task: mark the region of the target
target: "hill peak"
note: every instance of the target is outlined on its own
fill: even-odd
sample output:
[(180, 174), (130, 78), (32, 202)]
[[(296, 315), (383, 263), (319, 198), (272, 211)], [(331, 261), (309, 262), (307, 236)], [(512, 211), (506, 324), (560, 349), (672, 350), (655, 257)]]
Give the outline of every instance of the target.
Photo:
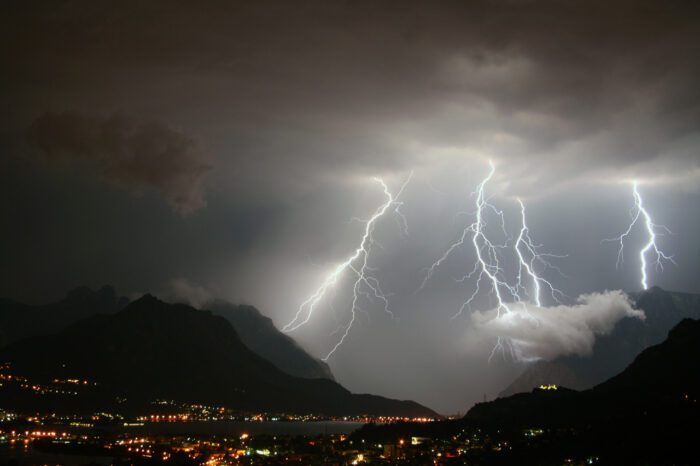
[(334, 381), (293, 377), (279, 369), (244, 345), (231, 324), (223, 317), (182, 304), (169, 304), (149, 295), (145, 295), (114, 315), (95, 315), (79, 321), (58, 333), (19, 341), (0, 349), (0, 360), (10, 362), (19, 374), (38, 381), (70, 376), (95, 381), (101, 388), (95, 399), (56, 399), (50, 410), (64, 409), (67, 403), (77, 403), (81, 409), (91, 411), (114, 407), (116, 396), (128, 398), (135, 408), (146, 406), (153, 400), (162, 398), (189, 402), (221, 404), (230, 408), (257, 411), (339, 414), (374, 414), (408, 416), (435, 416), (434, 412), (413, 402), (405, 402), (364, 395), (354, 395)]

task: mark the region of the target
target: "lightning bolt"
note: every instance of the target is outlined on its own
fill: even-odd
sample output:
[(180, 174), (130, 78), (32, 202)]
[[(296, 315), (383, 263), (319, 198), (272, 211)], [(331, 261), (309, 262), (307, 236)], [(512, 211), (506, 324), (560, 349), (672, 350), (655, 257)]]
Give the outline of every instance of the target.
[[(543, 278), (537, 274), (535, 264), (539, 263), (544, 269), (551, 268), (561, 273), (560, 269), (552, 264), (546, 259), (547, 257), (558, 258), (564, 258), (568, 256), (539, 252), (542, 245), (534, 243), (530, 235), (529, 229), (527, 225), (524, 203), (518, 198), (521, 212), (521, 229), (517, 238), (514, 248), (519, 260), (519, 267), (517, 277), (516, 289), (522, 289), (527, 293), (527, 289), (523, 284), (523, 269), (530, 278), (534, 289), (533, 297), (534, 303), (537, 307), (542, 307), (541, 294), (541, 289), (543, 285), (548, 288), (553, 301), (560, 303), (559, 297), (564, 297), (563, 293), (554, 287), (551, 282)], [(529, 260), (526, 260), (525, 255), (529, 255)]]
[[(536, 306), (542, 307), (541, 291), (543, 287), (548, 289), (553, 299), (558, 302), (557, 296), (564, 296), (550, 282), (538, 275), (536, 263), (542, 267), (558, 269), (545, 258), (552, 257), (567, 257), (540, 252), (541, 245), (533, 242), (526, 220), (525, 207), (522, 201), (518, 200), (521, 213), (521, 228), (518, 236), (513, 245), (513, 249), (518, 258), (518, 271), (515, 285), (511, 285), (504, 277), (504, 271), (501, 265), (501, 251), (508, 249), (510, 237), (507, 233), (503, 212), (489, 202), (485, 192), (487, 185), (495, 173), (495, 165), (489, 161), (490, 169), (488, 175), (477, 185), (475, 202), (476, 212), (474, 222), (464, 228), (458, 240), (451, 244), (442, 256), (429, 267), (419, 290), (423, 288), (434, 273), (455, 250), (465, 246), (470, 236), (471, 242), (476, 258), (474, 266), (469, 273), (457, 280), (463, 282), (476, 276), (476, 282), (474, 290), (453, 318), (462, 314), (465, 309), (471, 309), (472, 304), (482, 290), (482, 283), (486, 284), (489, 294), (497, 299), (496, 318), (502, 318), (513, 312), (511, 306), (521, 306), (531, 318), (536, 319), (527, 312), (527, 304), (520, 294), (521, 289), (527, 293), (525, 284), (526, 276), (531, 280), (534, 289), (531, 296)], [(494, 243), (485, 232), (487, 225), (484, 214), (489, 211), (493, 212), (499, 220), (499, 226), (506, 240), (504, 243)], [(498, 337), (497, 342), (489, 358), (489, 361), (499, 350), (504, 353), (506, 345), (514, 359), (519, 359), (517, 349), (513, 343)]]
[[(491, 285), (491, 291), (497, 300), (497, 316), (501, 317), (501, 313), (510, 313), (511, 310), (503, 297), (502, 290), (519, 300), (517, 289), (498, 277), (503, 271), (500, 266), (498, 249), (505, 248), (506, 244), (495, 244), (485, 235), (484, 230), (486, 226), (483, 213), (485, 208), (492, 210), (501, 218), (501, 227), (505, 226), (502, 212), (489, 203), (485, 195), (485, 187), (492, 178), (495, 172), (495, 166), (490, 161), (490, 172), (484, 180), (477, 186), (476, 211), (476, 220), (466, 228), (465, 232), (472, 232), (472, 242), (476, 256), (476, 261), (474, 269), (459, 281), (463, 281), (471, 277), (479, 269), (475, 291), (463, 305), (458, 314), (471, 304), (480, 290), (481, 280), (485, 280)], [(462, 238), (466, 237), (466, 233), (463, 233)]]
[(498, 302), (497, 309), (498, 314), (512, 312), (503, 296), (503, 291), (518, 300), (518, 289), (509, 285), (498, 276), (503, 273), (500, 266), (498, 250), (506, 247), (506, 244), (495, 244), (485, 235), (484, 231), (486, 224), (484, 217), (484, 210), (488, 209), (493, 211), (501, 220), (501, 225), (505, 233), (505, 224), (502, 212), (488, 202), (485, 193), (485, 187), (492, 178), (495, 172), (495, 166), (490, 161), (490, 172), (477, 186), (475, 203), (476, 211), (475, 221), (463, 229), (462, 233), (456, 242), (450, 245), (443, 255), (429, 267), (420, 288), (424, 287), (436, 271), (455, 250), (465, 246), (471, 235), (471, 241), (476, 256), (476, 260), (473, 268), (468, 274), (457, 280), (461, 282), (465, 281), (478, 273), (475, 290), (469, 298), (464, 302), (459, 311), (454, 317), (458, 316), (470, 305), (480, 292), (482, 281), (486, 281), (490, 286), (490, 291), (496, 298)]
[(382, 187), (385, 198), (385, 202), (376, 209), (374, 213), (364, 224), (364, 232), (359, 245), (351, 255), (338, 265), (333, 270), (311, 296), (301, 303), (293, 319), (282, 328), (282, 332), (292, 332), (309, 322), (316, 308), (328, 293), (346, 273), (352, 273), (355, 277), (352, 288), (353, 296), (351, 307), (351, 317), (347, 325), (340, 325), (331, 335), (338, 334), (342, 335), (330, 351), (322, 360), (327, 361), (345, 341), (356, 319), (357, 312), (362, 310), (359, 305), (360, 297), (372, 300), (376, 299), (383, 304), (383, 310), (392, 318), (396, 318), (390, 310), (387, 295), (383, 292), (377, 279), (371, 275), (372, 269), (369, 265), (369, 257), (374, 246), (378, 245), (373, 236), (374, 230), (378, 221), (390, 211), (396, 215), (402, 235), (408, 235), (408, 229), (406, 219), (400, 209), (404, 202), (398, 200), (404, 191), (413, 174), (411, 172), (396, 195), (392, 194), (384, 181), (380, 178), (373, 178)]
[(653, 254), (653, 263), (657, 269), (663, 270), (663, 261), (666, 260), (674, 264), (673, 256), (666, 255), (658, 246), (656, 242), (658, 236), (664, 235), (656, 231), (662, 230), (670, 234), (670, 230), (662, 225), (654, 224), (649, 213), (644, 207), (642, 198), (637, 187), (636, 180), (633, 184), (633, 191), (634, 205), (632, 209), (632, 220), (626, 230), (616, 238), (606, 239), (603, 241), (615, 241), (619, 242), (619, 246), (616, 267), (617, 269), (624, 261), (624, 241), (631, 233), (638, 221), (642, 220), (648, 236), (648, 241), (639, 252), (640, 264), (641, 285), (644, 290), (648, 289), (647, 262), (646, 257), (650, 250)]

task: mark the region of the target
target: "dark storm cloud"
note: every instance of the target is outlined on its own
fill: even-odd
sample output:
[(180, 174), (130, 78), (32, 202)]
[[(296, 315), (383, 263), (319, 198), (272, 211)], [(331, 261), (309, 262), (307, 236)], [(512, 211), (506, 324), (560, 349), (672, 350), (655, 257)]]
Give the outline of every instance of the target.
[(206, 206), (202, 184), (204, 176), (211, 168), (208, 158), (201, 152), (192, 138), (154, 122), (140, 125), (123, 116), (115, 115), (108, 117), (90, 117), (76, 113), (47, 113), (38, 118), (32, 125), (29, 132), (29, 139), (40, 148), (46, 161), (54, 164), (74, 160), (87, 161), (107, 180), (124, 186), (138, 192), (146, 188), (152, 188), (159, 192), (174, 209), (185, 214)]
[[(696, 175), (699, 169), (694, 145), (700, 113), (696, 84), (700, 78), (700, 42), (698, 6), (693, 2), (630, 2), (476, 1), (472, 2), (357, 2), (280, 2), (215, 4), (205, 9), (190, 3), (108, 4), (95, 3), (48, 8), (32, 16), (17, 4), (19, 22), (8, 25), (9, 33), (18, 44), (16, 79), (48, 73), (68, 88), (84, 78), (108, 87), (117, 95), (127, 90), (140, 98), (158, 98), (174, 114), (203, 116), (190, 125), (209, 127), (204, 131), (229, 132), (219, 147), (229, 190), (251, 191), (251, 172), (265, 180), (267, 196), (286, 195), (318, 180), (430, 165), (435, 161), (424, 154), (445, 148), (506, 161), (520, 191), (532, 191), (532, 184), (562, 182), (575, 176), (659, 176), (660, 158), (678, 162), (670, 178), (682, 168)], [(536, 175), (524, 176), (533, 160), (548, 161)], [(299, 179), (291, 185), (283, 174)]]

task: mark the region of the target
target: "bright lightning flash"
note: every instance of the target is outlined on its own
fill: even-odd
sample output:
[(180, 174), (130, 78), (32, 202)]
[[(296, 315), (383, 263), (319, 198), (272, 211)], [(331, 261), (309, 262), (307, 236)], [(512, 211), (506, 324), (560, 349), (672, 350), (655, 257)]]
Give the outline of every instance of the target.
[(368, 262), (371, 251), (376, 242), (373, 235), (376, 224), (387, 212), (392, 212), (397, 216), (402, 234), (407, 234), (407, 225), (405, 217), (399, 210), (404, 203), (398, 200), (412, 177), (411, 173), (396, 195), (392, 194), (383, 180), (379, 178), (374, 178), (382, 187), (386, 200), (365, 223), (364, 232), (359, 245), (349, 257), (337, 266), (325, 279), (317, 290), (300, 305), (293, 320), (281, 329), (285, 332), (290, 332), (295, 330), (309, 322), (316, 308), (326, 295), (346, 272), (351, 272), (356, 277), (352, 287), (353, 295), (351, 310), (351, 318), (347, 324), (336, 329), (332, 334), (341, 333), (340, 338), (323, 360), (327, 361), (344, 342), (348, 335), (356, 319), (357, 312), (361, 311), (360, 304), (360, 297), (382, 301), (384, 311), (394, 319), (393, 313), (389, 309), (388, 299), (380, 287), (379, 281), (370, 274), (372, 270)]
[[(534, 302), (535, 306), (542, 307), (541, 290), (543, 286), (549, 290), (553, 299), (558, 302), (557, 295), (563, 295), (550, 282), (538, 275), (536, 264), (557, 269), (547, 261), (545, 257), (566, 257), (538, 252), (541, 246), (532, 241), (526, 219), (524, 204), (519, 200), (521, 211), (521, 229), (513, 246), (519, 265), (516, 284), (511, 286), (504, 277), (504, 271), (501, 265), (501, 251), (508, 248), (508, 241), (502, 244), (494, 243), (485, 232), (487, 224), (485, 218), (486, 211), (492, 211), (498, 217), (501, 228), (507, 239), (504, 214), (488, 201), (485, 192), (486, 186), (495, 173), (495, 166), (490, 161), (490, 172), (477, 186), (475, 203), (476, 211), (475, 221), (464, 229), (459, 239), (449, 247), (443, 255), (429, 267), (421, 287), (422, 289), (435, 271), (450, 255), (454, 250), (463, 247), (470, 235), (476, 259), (473, 269), (458, 281), (465, 281), (477, 275), (475, 290), (463, 304), (455, 317), (471, 306), (481, 291), (483, 281), (487, 284), (489, 293), (497, 299), (497, 318), (501, 318), (513, 312), (511, 306), (515, 305), (522, 306), (527, 312), (527, 304), (519, 292), (524, 291)], [(507, 344), (513, 357), (517, 359), (517, 350), (509, 341), (504, 341), (499, 337), (490, 358), (499, 350), (504, 352)], [(532, 293), (527, 293), (525, 282), (525, 274), (530, 277), (533, 289)]]
[[(536, 264), (540, 264), (544, 269), (551, 268), (561, 273), (558, 267), (551, 264), (546, 258), (564, 258), (568, 256), (539, 252), (542, 245), (534, 243), (530, 236), (530, 232), (526, 222), (525, 207), (522, 201), (518, 199), (521, 211), (521, 229), (515, 244), (514, 248), (519, 260), (519, 268), (517, 276), (517, 288), (527, 291), (526, 287), (523, 284), (523, 268), (531, 279), (534, 290), (532, 297), (534, 304), (538, 307), (542, 307), (541, 296), (541, 289), (543, 285), (549, 290), (552, 300), (558, 303), (560, 302), (559, 297), (563, 297), (563, 293), (554, 287), (551, 282), (538, 275), (536, 271)], [(529, 255), (529, 261), (524, 257)], [(521, 250), (524, 249), (525, 253)]]
[(673, 257), (665, 254), (657, 245), (657, 237), (664, 234), (657, 231), (661, 230), (671, 234), (670, 230), (662, 225), (654, 224), (648, 211), (644, 208), (642, 198), (637, 188), (636, 180), (633, 184), (633, 195), (635, 204), (632, 210), (632, 220), (626, 230), (619, 237), (603, 240), (606, 241), (619, 241), (619, 246), (616, 267), (620, 267), (624, 259), (623, 253), (624, 249), (624, 241), (631, 233), (633, 228), (640, 219), (642, 219), (648, 236), (648, 241), (639, 252), (640, 264), (641, 285), (644, 290), (648, 290), (647, 262), (646, 257), (650, 250), (653, 254), (653, 263), (657, 269), (663, 270), (663, 261), (668, 261), (675, 264)]

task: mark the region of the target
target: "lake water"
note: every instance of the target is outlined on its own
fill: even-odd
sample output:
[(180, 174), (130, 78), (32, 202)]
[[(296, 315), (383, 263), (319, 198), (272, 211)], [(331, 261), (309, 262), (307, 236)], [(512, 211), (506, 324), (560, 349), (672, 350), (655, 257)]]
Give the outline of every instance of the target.
[[(233, 421), (221, 421), (217, 422), (197, 422), (147, 423), (142, 426), (123, 426), (117, 425), (101, 426), (94, 429), (76, 428), (70, 427), (70, 431), (89, 431), (128, 432), (133, 434), (154, 435), (200, 435), (239, 436), (243, 433), (254, 435), (266, 434), (271, 435), (302, 435), (306, 436), (324, 434), (348, 434), (362, 427), (365, 424), (358, 422), (332, 421), (288, 422), (255, 422)], [(66, 427), (55, 427), (60, 430)]]

